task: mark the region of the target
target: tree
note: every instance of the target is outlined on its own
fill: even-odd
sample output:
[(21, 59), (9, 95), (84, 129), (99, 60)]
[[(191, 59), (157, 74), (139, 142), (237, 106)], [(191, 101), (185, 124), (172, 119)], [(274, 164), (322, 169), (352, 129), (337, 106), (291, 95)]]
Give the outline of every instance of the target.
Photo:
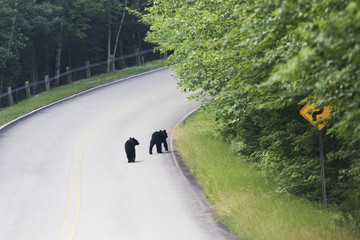
[(1, 15), (0, 22), (0, 84), (0, 90), (3, 91), (5, 86), (4, 84), (12, 85), (18, 74), (20, 68), (19, 59), (19, 52), (25, 45), (26, 37), (19, 29), (26, 24), (21, 17), (20, 10), (19, 0), (1, 0), (0, 5), (0, 11)]
[[(140, 48), (144, 41), (143, 37), (148, 29), (143, 23), (138, 23), (139, 15), (147, 4), (147, 0), (128, 1), (102, 0), (76, 0), (72, 1), (66, 0), (38, 0), (34, 1), (12, 0), (0, 0), (0, 87), (1, 93), (7, 92), (7, 86), (18, 87), (23, 86), (26, 81), (36, 84), (40, 80), (44, 80), (44, 75), (57, 76), (64, 72), (66, 67), (74, 68), (84, 66), (86, 61), (95, 62), (102, 61), (111, 55), (116, 56), (135, 52), (136, 48)], [(20, 100), (26, 96), (20, 92), (15, 95), (15, 102)], [(105, 71), (100, 67), (93, 70), (94, 74)], [(34, 93), (43, 89), (33, 86)], [(7, 105), (6, 101), (1, 100), (1, 106)], [(60, 84), (60, 79), (54, 82), (56, 86)], [(123, 62), (122, 65), (132, 64), (132, 60), (127, 63)], [(73, 77), (82, 77), (74, 73)], [(109, 47), (107, 42), (112, 43)], [(108, 36), (111, 31), (111, 37)]]
[[(327, 156), (327, 182), (330, 202), (339, 204), (360, 223), (360, 203), (359, 198), (360, 162), (359, 151), (360, 137), (358, 125), (360, 119), (359, 102), (359, 39), (355, 36), (359, 29), (358, 21), (359, 3), (344, 1), (315, 1), (276, 0), (244, 1), (232, 1), (208, 0), (180, 1), (162, 0), (154, 2), (143, 19), (151, 26), (146, 40), (158, 44), (160, 51), (173, 50), (169, 62), (179, 78), (179, 86), (185, 91), (196, 91), (195, 98), (206, 96), (214, 97), (207, 107), (214, 109), (219, 131), (230, 142), (236, 151), (259, 163), (265, 171), (276, 179), (279, 190), (317, 200), (321, 197), (321, 193), (316, 131), (299, 115), (299, 111), (305, 103), (317, 103), (319, 108), (328, 105), (333, 106), (331, 122), (327, 125), (329, 129), (325, 144)], [(315, 94), (318, 100), (312, 99)]]
[[(48, 61), (49, 49), (52, 48), (50, 40), (50, 36), (54, 34), (57, 26), (58, 26), (61, 20), (60, 17), (61, 7), (54, 5), (48, 2), (41, 2), (33, 1), (31, 7), (27, 8), (28, 12), (26, 15), (26, 17), (30, 27), (26, 34), (29, 38), (30, 42), (27, 46), (32, 48), (32, 62), (31, 66), (32, 78), (32, 82), (35, 83), (39, 80), (39, 73), (40, 61), (44, 65), (42, 69), (45, 74), (49, 75), (49, 66)], [(33, 92), (36, 93), (36, 85), (34, 85)], [(43, 58), (42, 62), (39, 60)]]

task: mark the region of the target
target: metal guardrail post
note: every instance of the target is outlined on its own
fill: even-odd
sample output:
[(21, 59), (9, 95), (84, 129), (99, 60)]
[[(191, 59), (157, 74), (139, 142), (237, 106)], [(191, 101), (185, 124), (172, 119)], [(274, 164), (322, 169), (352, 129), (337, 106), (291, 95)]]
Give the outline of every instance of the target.
[(12, 91), (11, 87), (8, 87), (8, 93), (10, 106), (13, 106), (14, 104), (13, 98), (12, 95)]
[(111, 71), (112, 72), (116, 70), (115, 68), (115, 64), (114, 57), (113, 55), (110, 55), (111, 66), (110, 64), (111, 68), (110, 72)]
[(27, 81), (25, 82), (25, 86), (26, 94), (27, 98), (31, 98), (30, 87), (29, 86), (29, 82)]
[(91, 78), (91, 72), (90, 65), (90, 61), (86, 61), (86, 75), (88, 79)]
[(71, 82), (72, 82), (70, 70), (70, 67), (66, 67), (67, 77), (69, 85)]
[(49, 76), (50, 75), (46, 75), (45, 78), (45, 83), (46, 91), (50, 91)]

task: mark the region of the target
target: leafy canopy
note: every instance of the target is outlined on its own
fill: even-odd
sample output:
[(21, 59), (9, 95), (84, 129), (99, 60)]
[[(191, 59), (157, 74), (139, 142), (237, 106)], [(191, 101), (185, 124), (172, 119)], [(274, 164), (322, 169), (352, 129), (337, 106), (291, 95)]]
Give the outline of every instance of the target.
[(146, 40), (158, 44), (159, 51), (173, 51), (169, 61), (179, 80), (179, 86), (185, 91), (194, 91), (194, 99), (209, 95), (213, 99), (208, 105), (208, 109), (214, 110), (218, 125), (219, 134), (233, 145), (235, 150), (248, 156), (250, 161), (254, 161), (277, 180), (279, 191), (289, 192), (319, 201), (321, 197), (319, 150), (316, 130), (298, 113), (305, 103), (316, 103), (318, 108), (328, 105), (332, 105), (331, 120), (326, 127), (327, 135), (324, 142), (326, 157), (326, 172), (329, 201), (340, 205), (345, 212), (360, 222), (360, 76), (359, 48), (360, 1), (332, 0), (260, 0), (256, 1), (190, 0), (156, 0), (142, 19), (151, 26)]

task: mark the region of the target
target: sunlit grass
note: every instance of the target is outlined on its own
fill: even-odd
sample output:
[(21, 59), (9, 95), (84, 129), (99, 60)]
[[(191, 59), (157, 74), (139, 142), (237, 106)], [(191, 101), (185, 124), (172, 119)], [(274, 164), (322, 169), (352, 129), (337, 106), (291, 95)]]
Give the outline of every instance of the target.
[(207, 114), (201, 113), (188, 120), (184, 126), (175, 130), (176, 144), (185, 161), (204, 189), (208, 197), (213, 204), (220, 219), (236, 234), (243, 239), (272, 239), (281, 240), (302, 239), (306, 240), (333, 239), (360, 239), (360, 235), (349, 228), (336, 226), (333, 220), (340, 213), (323, 209), (321, 205), (302, 199), (276, 193), (273, 181), (255, 168), (253, 164), (244, 161), (241, 156), (234, 154), (228, 145), (215, 138), (212, 133), (213, 123)]
[(159, 61), (150, 62), (146, 64), (141, 66), (131, 67), (119, 70), (109, 73), (98, 75), (93, 77), (89, 79), (85, 79), (74, 82), (73, 83), (56, 88), (51, 89), (49, 92), (43, 92), (28, 99), (22, 101), (10, 107), (2, 108), (0, 110), (0, 126), (1, 126), (23, 115), (46, 105), (74, 94), (92, 87), (118, 79), (127, 76), (147, 71), (153, 69), (165, 66), (164, 61), (158, 60)]

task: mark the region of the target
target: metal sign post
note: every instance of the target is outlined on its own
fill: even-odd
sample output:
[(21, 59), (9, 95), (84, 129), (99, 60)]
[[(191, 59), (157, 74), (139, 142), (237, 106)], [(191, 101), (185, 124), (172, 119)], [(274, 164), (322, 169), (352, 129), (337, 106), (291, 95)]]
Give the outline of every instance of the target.
[(329, 117), (331, 106), (326, 106), (322, 109), (315, 109), (315, 104), (307, 104), (301, 109), (300, 114), (314, 126), (317, 127), (319, 135), (320, 156), (321, 164), (321, 176), (322, 186), (323, 204), (325, 209), (327, 207), (326, 190), (325, 168), (324, 165), (323, 147), (322, 132), (322, 128), (327, 124)]
[(323, 202), (324, 208), (327, 208), (326, 188), (325, 170), (324, 164), (323, 149), (322, 131), (323, 130), (318, 130), (319, 136), (320, 155), (321, 165), (321, 174), (322, 186)]

